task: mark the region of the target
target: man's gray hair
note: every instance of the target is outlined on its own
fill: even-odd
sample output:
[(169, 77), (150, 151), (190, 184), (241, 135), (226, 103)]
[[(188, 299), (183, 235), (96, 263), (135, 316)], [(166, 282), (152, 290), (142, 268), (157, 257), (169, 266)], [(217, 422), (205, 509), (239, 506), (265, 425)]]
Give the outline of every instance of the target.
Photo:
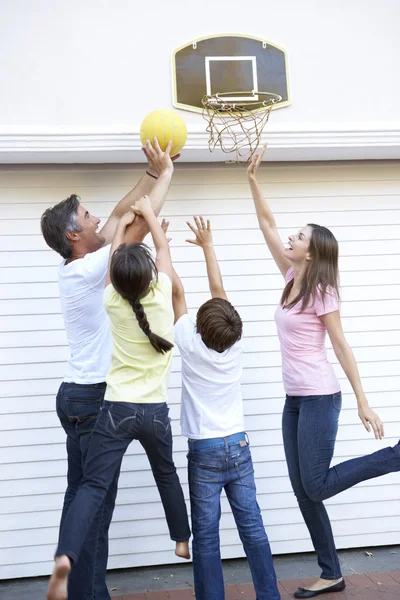
[(78, 225), (77, 216), (77, 212), (80, 201), (80, 197), (73, 193), (71, 196), (52, 207), (47, 209), (43, 214), (41, 218), (41, 228), (43, 236), (47, 244), (64, 258), (68, 259), (72, 257), (72, 247), (67, 237), (67, 231), (81, 231), (81, 227)]

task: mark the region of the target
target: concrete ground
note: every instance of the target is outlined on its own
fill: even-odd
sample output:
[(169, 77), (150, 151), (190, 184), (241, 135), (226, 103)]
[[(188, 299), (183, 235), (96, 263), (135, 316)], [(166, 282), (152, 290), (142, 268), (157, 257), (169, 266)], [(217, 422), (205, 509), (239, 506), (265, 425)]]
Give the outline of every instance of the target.
[[(356, 598), (362, 600), (400, 600), (400, 546), (396, 546), (339, 551), (343, 575), (357, 575), (352, 585), (353, 578), (348, 578), (349, 583), (347, 591), (336, 596), (342, 600)], [(110, 571), (108, 575), (108, 585), (114, 600), (153, 600), (184, 599), (189, 598), (188, 591), (185, 596), (182, 590), (193, 591), (193, 583), (192, 567), (190, 563), (184, 564)], [(289, 598), (291, 593), (307, 579), (318, 577), (320, 573), (314, 553), (276, 556), (274, 562), (278, 580), (282, 581), (282, 598)], [(246, 585), (251, 583), (251, 576), (246, 559), (223, 561), (225, 583), (227, 587), (227, 600), (235, 600), (236, 596), (242, 600), (251, 600), (255, 598), (252, 586)], [(47, 577), (0, 581), (0, 600), (44, 600), (47, 583)], [(360, 579), (361, 574), (378, 574), (378, 578), (374, 575)], [(336, 594), (330, 594), (326, 599), (335, 600)], [(382, 573), (389, 574), (386, 579)]]
[[(339, 593), (319, 594), (320, 600), (399, 600), (400, 594), (400, 571), (395, 572), (364, 575), (346, 575), (346, 589)], [(187, 589), (149, 592), (113, 597), (113, 600), (194, 600), (194, 591)], [(257, 600), (253, 587), (250, 583), (225, 586), (225, 600)], [(280, 580), (278, 584), (281, 600), (292, 600), (294, 591), (299, 587), (306, 587), (314, 579), (299, 579), (297, 580)]]

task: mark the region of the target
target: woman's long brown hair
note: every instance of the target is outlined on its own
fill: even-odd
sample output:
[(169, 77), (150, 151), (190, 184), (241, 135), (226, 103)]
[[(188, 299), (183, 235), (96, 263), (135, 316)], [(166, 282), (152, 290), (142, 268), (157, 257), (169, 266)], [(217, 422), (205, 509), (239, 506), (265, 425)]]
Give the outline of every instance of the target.
[(148, 294), (151, 283), (158, 274), (157, 269), (149, 248), (144, 244), (135, 243), (131, 244), (121, 244), (112, 257), (110, 268), (110, 278), (113, 286), (122, 297), (129, 302), (136, 317), (139, 326), (148, 339), (155, 350), (160, 353), (165, 353), (169, 351), (173, 348), (173, 344), (167, 340), (152, 332), (143, 307), (140, 300)]
[(286, 302), (290, 295), (294, 282), (293, 278), (285, 287), (281, 299), (281, 306), (288, 309), (292, 308), (301, 301), (301, 312), (309, 305), (311, 298), (314, 303), (317, 290), (320, 290), (323, 303), (329, 287), (336, 293), (339, 299), (338, 243), (331, 231), (325, 227), (314, 224), (307, 224), (312, 230), (309, 247), (311, 258), (305, 274), (301, 283), (301, 288), (299, 294), (286, 306)]

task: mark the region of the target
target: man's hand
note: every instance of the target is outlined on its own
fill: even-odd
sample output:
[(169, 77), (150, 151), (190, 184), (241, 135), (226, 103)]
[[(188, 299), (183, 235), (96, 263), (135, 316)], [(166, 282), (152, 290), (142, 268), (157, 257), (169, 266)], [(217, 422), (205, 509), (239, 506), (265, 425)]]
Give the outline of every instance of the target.
[[(147, 171), (156, 178), (144, 175), (135, 186), (116, 206), (101, 231), (106, 244), (110, 244), (114, 237), (118, 223), (125, 212), (145, 194), (151, 194), (152, 205), (155, 214), (158, 215), (161, 209), (168, 190), (173, 172), (173, 164), (172, 160), (178, 157), (178, 156), (172, 158), (168, 155), (171, 150), (171, 143), (168, 147), (165, 152), (161, 150), (157, 140), (154, 149), (148, 141), (143, 149), (149, 163)], [(145, 229), (139, 219), (130, 230), (129, 238), (131, 242), (141, 242), (145, 233)]]
[(149, 213), (149, 212), (153, 212), (150, 198), (147, 194), (141, 198), (132, 206), (132, 210), (134, 214), (145, 218), (145, 215)]
[(162, 172), (168, 170), (172, 172), (174, 168), (173, 161), (177, 160), (180, 156), (180, 153), (171, 158), (170, 153), (172, 145), (170, 141), (164, 153), (160, 147), (157, 138), (154, 138), (154, 148), (148, 139), (142, 149), (148, 161), (148, 172), (155, 177), (159, 177)]
[(258, 168), (261, 162), (267, 147), (268, 146), (264, 145), (261, 150), (262, 151), (258, 154), (254, 155), (247, 169), (248, 178), (251, 179), (255, 179)]
[(198, 229), (196, 229), (190, 222), (186, 222), (188, 226), (195, 235), (195, 240), (186, 240), (186, 242), (205, 248), (206, 247), (213, 247), (213, 241), (209, 219), (206, 224), (203, 217), (196, 217), (195, 215), (194, 220)]

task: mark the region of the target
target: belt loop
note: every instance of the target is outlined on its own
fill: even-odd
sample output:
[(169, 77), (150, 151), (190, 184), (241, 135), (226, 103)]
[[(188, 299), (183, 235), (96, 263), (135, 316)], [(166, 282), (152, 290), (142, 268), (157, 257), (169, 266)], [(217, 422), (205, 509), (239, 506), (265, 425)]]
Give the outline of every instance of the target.
[(250, 446), (250, 442), (247, 432), (245, 432), (244, 435), (245, 435), (245, 439), (247, 442), (248, 446)]
[(224, 440), (225, 448), (225, 452), (228, 453), (229, 453), (229, 447), (228, 438), (225, 437)]

